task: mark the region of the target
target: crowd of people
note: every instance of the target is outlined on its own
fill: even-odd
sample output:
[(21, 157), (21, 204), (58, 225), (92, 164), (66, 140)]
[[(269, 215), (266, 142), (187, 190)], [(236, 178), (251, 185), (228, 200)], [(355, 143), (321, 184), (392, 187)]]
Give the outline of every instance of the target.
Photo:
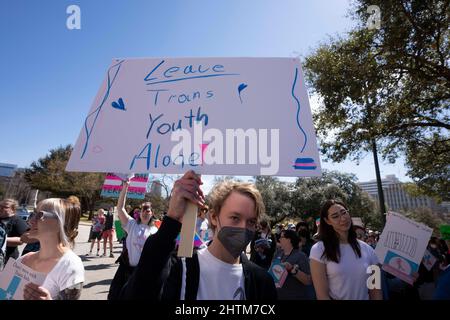
[[(127, 210), (126, 199), (129, 181), (124, 181), (117, 205), (118, 218), (126, 234), (121, 255), (117, 260), (119, 266), (112, 281), (108, 295), (109, 300), (146, 299), (150, 301), (199, 300), (343, 300), (450, 299), (450, 254), (446, 241), (432, 236), (427, 249), (437, 260), (431, 268), (421, 263), (412, 285), (381, 270), (381, 287), (368, 287), (368, 266), (380, 265), (375, 249), (379, 234), (353, 223), (350, 211), (344, 202), (332, 198), (323, 204), (317, 224), (305, 221), (272, 227), (266, 215), (263, 198), (254, 184), (226, 180), (216, 184), (209, 195), (207, 204), (201, 187), (202, 179), (190, 170), (184, 176), (175, 182), (170, 198), (169, 207), (162, 220), (157, 219), (150, 202), (143, 202), (139, 208)], [(24, 291), (24, 299), (79, 299), (84, 281), (84, 268), (81, 260), (72, 250), (81, 213), (80, 204), (76, 197), (65, 199), (47, 199), (39, 202), (27, 223), (14, 215), (17, 204), (14, 200), (7, 199), (0, 202), (0, 220), (7, 233), (3, 251), (6, 258), (14, 258), (35, 271), (46, 275), (43, 285), (28, 283)], [(114, 257), (112, 243), (114, 224), (112, 212), (100, 209), (92, 220), (89, 256), (97, 242), (97, 257), (101, 253), (100, 240), (103, 239), (103, 257), (107, 252), (109, 242), (110, 257)], [(192, 257), (177, 257), (177, 245), (188, 201), (198, 206), (195, 247)], [(277, 286), (269, 271), (275, 263), (284, 267), (286, 276), (282, 284)], [(17, 247), (24, 243), (34, 247), (20, 257)]]

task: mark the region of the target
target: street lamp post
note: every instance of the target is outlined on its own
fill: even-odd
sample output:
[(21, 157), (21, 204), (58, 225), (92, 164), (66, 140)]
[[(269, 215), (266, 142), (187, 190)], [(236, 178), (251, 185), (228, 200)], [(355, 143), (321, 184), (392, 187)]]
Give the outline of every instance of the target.
[(375, 139), (373, 139), (372, 142), (372, 148), (375, 166), (377, 185), (380, 211), (383, 224), (384, 225), (386, 221), (386, 217), (385, 216), (386, 210), (384, 198), (384, 193), (383, 191), (381, 178), (378, 160), (377, 152), (377, 148)]

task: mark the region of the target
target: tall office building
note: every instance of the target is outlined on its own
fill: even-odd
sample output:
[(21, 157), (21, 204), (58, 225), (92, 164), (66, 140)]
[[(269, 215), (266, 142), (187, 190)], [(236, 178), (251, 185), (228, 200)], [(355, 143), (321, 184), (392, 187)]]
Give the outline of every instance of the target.
[(157, 181), (153, 181), (151, 185), (150, 194), (154, 195), (155, 196), (161, 197), (162, 193), (162, 189), (161, 184)]
[[(391, 211), (413, 209), (421, 207), (426, 207), (438, 212), (447, 212), (446, 208), (437, 204), (432, 198), (424, 196), (415, 197), (408, 194), (404, 188), (404, 183), (400, 182), (398, 178), (394, 175), (387, 175), (382, 181), (383, 192), (387, 208), (387, 210), (393, 210)], [(376, 179), (371, 181), (358, 183), (359, 186), (378, 202), (378, 192)]]

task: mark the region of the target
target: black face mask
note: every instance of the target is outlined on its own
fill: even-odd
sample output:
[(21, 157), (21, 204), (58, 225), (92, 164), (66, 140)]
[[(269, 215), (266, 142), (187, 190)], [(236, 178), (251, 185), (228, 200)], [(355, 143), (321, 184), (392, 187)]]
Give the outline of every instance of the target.
[(238, 258), (248, 245), (254, 237), (254, 232), (246, 228), (235, 227), (225, 226), (220, 229), (217, 235), (219, 240), (225, 248), (234, 258)]

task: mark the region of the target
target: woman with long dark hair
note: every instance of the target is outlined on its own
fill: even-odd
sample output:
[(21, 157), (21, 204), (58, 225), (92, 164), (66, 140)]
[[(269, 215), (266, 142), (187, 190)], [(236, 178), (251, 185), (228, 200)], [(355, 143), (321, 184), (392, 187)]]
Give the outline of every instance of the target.
[(371, 265), (378, 265), (378, 259), (372, 247), (357, 239), (356, 233), (352, 227), (352, 221), (347, 207), (343, 202), (336, 200), (329, 200), (324, 203), (321, 210), (319, 230), (319, 242), (312, 247), (310, 255), (311, 274), (316, 293), (317, 299), (322, 300), (330, 299), (343, 300), (382, 300), (382, 292), (378, 289), (368, 289), (367, 282), (368, 277), (367, 268)]

